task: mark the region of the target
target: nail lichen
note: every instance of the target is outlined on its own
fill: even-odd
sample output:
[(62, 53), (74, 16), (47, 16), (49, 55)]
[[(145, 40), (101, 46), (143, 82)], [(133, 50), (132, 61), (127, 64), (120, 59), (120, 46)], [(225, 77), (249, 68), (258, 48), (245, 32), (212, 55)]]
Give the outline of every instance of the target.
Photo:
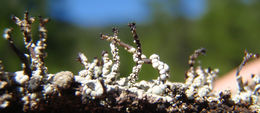
[[(231, 111), (244, 112), (259, 112), (259, 107), (260, 79), (259, 75), (252, 75), (254, 84), (250, 86), (243, 83), (242, 79), (239, 73), (249, 58), (257, 56), (251, 53), (245, 52), (245, 57), (238, 70), (236, 75), (239, 89), (239, 93), (232, 95), (230, 91), (216, 92), (212, 92), (214, 79), (218, 73), (218, 69), (207, 68), (203, 69), (200, 65), (195, 66), (197, 57), (207, 51), (203, 48), (196, 50), (190, 57), (189, 63), (190, 69), (186, 72), (185, 83), (172, 82), (168, 80), (170, 68), (167, 64), (161, 61), (159, 55), (153, 54), (148, 58), (142, 51), (140, 39), (136, 31), (136, 27), (135, 23), (128, 24), (137, 48), (121, 41), (118, 37), (118, 30), (114, 27), (112, 36), (101, 34), (101, 39), (106, 40), (110, 43), (112, 59), (107, 51), (102, 51), (102, 59), (94, 58), (91, 63), (83, 53), (78, 54), (79, 62), (85, 67), (76, 74), (69, 71), (62, 71), (55, 74), (48, 73), (47, 67), (45, 66), (44, 59), (47, 55), (45, 51), (47, 44), (47, 31), (45, 26), (49, 19), (39, 18), (39, 40), (34, 44), (31, 30), (32, 24), (36, 19), (32, 17), (26, 12), (23, 19), (13, 16), (12, 18), (23, 34), (25, 47), (29, 53), (23, 53), (14, 45), (11, 33), (12, 29), (6, 29), (3, 36), (8, 42), (13, 51), (17, 54), (22, 63), (22, 70), (14, 72), (5, 72), (1, 60), (0, 63), (0, 110), (3, 112), (9, 112), (15, 110), (22, 112), (206, 112), (227, 112)], [(128, 77), (123, 77), (119, 78), (120, 74), (119, 71), (120, 61), (119, 50), (117, 46), (122, 46), (127, 51), (133, 55), (133, 61), (136, 63)], [(142, 80), (137, 82), (140, 71), (144, 63), (149, 64), (158, 71), (158, 79), (147, 81)]]

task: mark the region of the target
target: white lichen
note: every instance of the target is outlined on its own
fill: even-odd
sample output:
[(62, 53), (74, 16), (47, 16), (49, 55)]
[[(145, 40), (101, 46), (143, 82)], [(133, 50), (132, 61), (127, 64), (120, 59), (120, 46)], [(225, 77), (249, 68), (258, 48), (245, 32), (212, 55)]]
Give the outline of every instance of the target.
[(159, 75), (160, 74), (157, 80), (160, 82), (164, 83), (170, 76), (169, 73), (169, 67), (165, 62), (164, 64), (161, 60), (160, 62), (160, 58), (159, 55), (154, 54), (150, 56), (151, 61), (152, 65), (152, 67), (159, 71)]
[(28, 75), (24, 75), (24, 71), (18, 71), (16, 72), (15, 73), (15, 81), (20, 84), (22, 85), (23, 84), (26, 82), (28, 82), (29, 78), (29, 76)]
[(82, 95), (85, 95), (90, 97), (94, 99), (101, 96), (104, 92), (104, 90), (102, 84), (99, 80), (89, 80), (83, 87)]
[(8, 82), (4, 81), (0, 81), (0, 89), (3, 89), (7, 86)]
[(12, 98), (12, 95), (8, 94), (4, 94), (0, 96), (0, 108), (5, 108), (9, 106), (10, 102), (9, 100)]
[(72, 81), (73, 83), (74, 76), (72, 72), (68, 71), (64, 71), (60, 72), (56, 74), (55, 74), (53, 79), (52, 84), (61, 89), (66, 89), (70, 88)]
[[(260, 90), (260, 79), (259, 75), (252, 75), (253, 85), (247, 85), (243, 84), (242, 77), (238, 74), (250, 57), (255, 57), (256, 55), (251, 53), (247, 53), (236, 74), (239, 90), (237, 94), (231, 95), (230, 91), (218, 92), (212, 92), (214, 79), (217, 75), (219, 69), (212, 69), (208, 68), (204, 69), (199, 65), (195, 66), (196, 60), (198, 56), (205, 53), (205, 49), (203, 48), (197, 50), (191, 55), (188, 63), (190, 67), (186, 74), (185, 83), (172, 82), (168, 81), (170, 68), (167, 64), (161, 61), (159, 55), (153, 53), (148, 59), (142, 51), (140, 40), (136, 32), (136, 27), (134, 22), (129, 24), (136, 46), (136, 48), (123, 42), (118, 37), (118, 30), (113, 28), (114, 36), (101, 35), (102, 38), (110, 42), (111, 55), (111, 59), (108, 52), (102, 52), (102, 59), (94, 58), (92, 62), (89, 62), (87, 57), (82, 53), (78, 53), (78, 58), (84, 69), (80, 70), (76, 76), (71, 71), (62, 71), (55, 74), (48, 73), (47, 68), (44, 63), (43, 59), (47, 56), (44, 51), (46, 48), (47, 32), (45, 25), (49, 20), (40, 18), (39, 28), (40, 36), (36, 44), (32, 41), (31, 25), (35, 19), (28, 16), (28, 13), (25, 13), (23, 21), (14, 15), (13, 19), (23, 32), (25, 46), (29, 53), (23, 53), (14, 45), (11, 34), (12, 29), (6, 29), (3, 36), (22, 61), (22, 71), (17, 71), (13, 73), (4, 72), (3, 67), (0, 60), (0, 87), (1, 91), (0, 102), (0, 108), (7, 108), (10, 104), (12, 98), (16, 95), (17, 103), (22, 105), (24, 111), (39, 109), (46, 103), (51, 104), (52, 99), (66, 99), (66, 95), (80, 97), (84, 105), (91, 104), (100, 105), (109, 109), (116, 108), (114, 104), (123, 105), (127, 105), (122, 107), (118, 107), (119, 111), (128, 112), (138, 109), (138, 104), (142, 103), (156, 104), (156, 110), (164, 109), (169, 112), (186, 112), (192, 105), (187, 103), (193, 101), (203, 103), (211, 102), (219, 105), (229, 103), (233, 103), (237, 104), (245, 102), (250, 108), (255, 109), (260, 108), (259, 98)], [(117, 46), (121, 46), (133, 55), (133, 63), (136, 63), (128, 77), (123, 77), (119, 78), (120, 61), (119, 50)], [(154, 69), (158, 71), (158, 79), (147, 81), (142, 80), (137, 82), (143, 64), (150, 64)], [(124, 111), (120, 109), (124, 107)], [(74, 101), (69, 99), (69, 102)]]

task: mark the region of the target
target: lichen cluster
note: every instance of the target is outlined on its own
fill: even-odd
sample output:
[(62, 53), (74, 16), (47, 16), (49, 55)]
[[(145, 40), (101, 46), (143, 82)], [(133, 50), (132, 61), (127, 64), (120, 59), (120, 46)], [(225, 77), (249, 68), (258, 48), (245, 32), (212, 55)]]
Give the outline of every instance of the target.
[[(44, 63), (44, 59), (46, 56), (45, 50), (46, 46), (47, 32), (45, 25), (49, 20), (39, 17), (39, 40), (34, 44), (31, 31), (32, 24), (36, 19), (29, 16), (27, 11), (22, 20), (15, 16), (11, 17), (21, 30), (24, 38), (24, 43), (28, 53), (21, 52), (15, 45), (11, 33), (13, 29), (6, 29), (3, 36), (8, 42), (13, 51), (17, 54), (22, 63), (22, 70), (14, 72), (5, 72), (3, 68), (2, 61), (0, 61), (0, 111), (10, 111), (14, 108), (19, 111), (19, 107), (23, 112), (32, 111), (44, 112), (48, 111), (57, 112), (63, 111), (68, 112), (72, 111), (79, 112), (89, 111), (94, 112), (102, 112), (106, 111), (115, 112), (186, 112), (213, 111), (221, 112), (230, 111), (259, 111), (260, 75), (253, 75), (252, 78), (255, 84), (247, 85), (243, 84), (242, 79), (239, 72), (248, 60), (248, 59), (257, 55), (247, 52), (236, 76), (238, 82), (239, 92), (233, 96), (229, 91), (219, 92), (212, 92), (214, 79), (217, 76), (218, 70), (208, 68), (204, 69), (199, 65), (195, 67), (198, 56), (206, 52), (204, 48), (196, 50), (190, 57), (189, 63), (190, 67), (186, 74), (186, 79), (185, 83), (179, 83), (167, 81), (170, 76), (169, 71), (169, 66), (165, 63), (161, 61), (159, 55), (153, 53), (149, 58), (142, 52), (141, 43), (137, 34), (135, 23), (130, 23), (129, 25), (136, 47), (132, 46), (121, 41), (118, 37), (118, 30), (114, 27), (112, 36), (101, 34), (101, 39), (106, 40), (110, 42), (111, 54), (111, 59), (108, 52), (102, 51), (102, 59), (94, 58), (91, 63), (83, 53), (78, 53), (78, 60), (85, 67), (76, 74), (69, 71), (62, 71), (55, 74), (49, 74), (47, 68)], [(120, 64), (119, 47), (120, 46), (133, 55), (133, 61), (136, 63), (128, 77), (120, 77), (119, 68)], [(147, 81), (142, 80), (137, 82), (140, 71), (144, 63), (150, 64), (154, 69), (158, 70), (158, 79)]]

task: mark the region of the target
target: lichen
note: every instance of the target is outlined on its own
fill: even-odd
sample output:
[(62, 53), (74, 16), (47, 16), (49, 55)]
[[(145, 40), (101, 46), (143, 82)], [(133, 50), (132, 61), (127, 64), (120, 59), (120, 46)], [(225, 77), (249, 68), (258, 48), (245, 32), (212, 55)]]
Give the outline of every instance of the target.
[[(23, 34), (25, 47), (29, 53), (22, 53), (14, 44), (11, 33), (12, 29), (6, 29), (3, 36), (8, 42), (13, 51), (15, 52), (22, 63), (22, 70), (14, 72), (5, 72), (1, 60), (0, 65), (0, 105), (1, 111), (10, 111), (15, 107), (17, 111), (30, 112), (28, 111), (47, 112), (83, 112), (87, 111), (96, 112), (103, 112), (107, 111), (112, 112), (190, 112), (215, 111), (219, 112), (236, 111), (252, 111), (259, 112), (260, 104), (259, 100), (260, 88), (260, 79), (259, 75), (252, 75), (254, 83), (249, 86), (244, 84), (239, 73), (242, 68), (251, 57), (256, 57), (256, 54), (245, 52), (245, 56), (240, 66), (236, 75), (239, 89), (239, 93), (232, 95), (230, 91), (216, 92), (212, 92), (214, 79), (218, 73), (218, 69), (204, 68), (196, 64), (196, 60), (201, 54), (205, 54), (206, 50), (203, 48), (197, 50), (191, 55), (188, 63), (190, 67), (186, 73), (185, 83), (172, 82), (168, 80), (170, 68), (167, 64), (160, 60), (159, 55), (153, 54), (148, 58), (142, 51), (141, 42), (137, 33), (135, 23), (130, 23), (129, 25), (136, 48), (121, 41), (118, 37), (118, 30), (114, 27), (112, 36), (101, 34), (101, 39), (106, 40), (110, 43), (111, 55), (111, 59), (108, 52), (102, 51), (102, 59), (94, 58), (91, 63), (83, 53), (78, 54), (79, 62), (83, 65), (84, 69), (75, 74), (69, 71), (62, 71), (55, 74), (48, 73), (48, 69), (45, 65), (44, 60), (46, 54), (45, 50), (47, 46), (47, 32), (45, 25), (48, 21), (48, 19), (39, 18), (39, 40), (34, 44), (31, 31), (32, 24), (36, 19), (32, 17), (26, 12), (23, 19), (13, 16), (12, 18), (21, 30)], [(120, 77), (119, 71), (120, 63), (119, 48), (116, 46), (122, 46), (125, 50), (133, 55), (133, 62), (136, 63), (128, 77)], [(138, 80), (139, 73), (144, 63), (151, 65), (154, 69), (158, 71), (158, 78), (150, 81)]]

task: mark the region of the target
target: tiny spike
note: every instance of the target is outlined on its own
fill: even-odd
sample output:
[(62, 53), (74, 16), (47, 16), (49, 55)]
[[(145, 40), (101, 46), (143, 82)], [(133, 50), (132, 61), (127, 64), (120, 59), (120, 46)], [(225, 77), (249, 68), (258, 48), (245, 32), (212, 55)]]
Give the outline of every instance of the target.
[(206, 53), (206, 49), (205, 48), (202, 48), (195, 50), (193, 54), (189, 57), (189, 59), (188, 63), (190, 68), (189, 69), (186, 73), (185, 75), (185, 79), (189, 78), (188, 77), (187, 73), (189, 72), (190, 73), (194, 73), (195, 69), (194, 71), (194, 66), (196, 62), (196, 58), (197, 60), (198, 56), (203, 55)]
[(113, 34), (114, 32), (113, 36), (114, 34), (114, 37), (117, 37), (119, 32), (119, 30), (115, 27), (113, 28), (112, 29)]

